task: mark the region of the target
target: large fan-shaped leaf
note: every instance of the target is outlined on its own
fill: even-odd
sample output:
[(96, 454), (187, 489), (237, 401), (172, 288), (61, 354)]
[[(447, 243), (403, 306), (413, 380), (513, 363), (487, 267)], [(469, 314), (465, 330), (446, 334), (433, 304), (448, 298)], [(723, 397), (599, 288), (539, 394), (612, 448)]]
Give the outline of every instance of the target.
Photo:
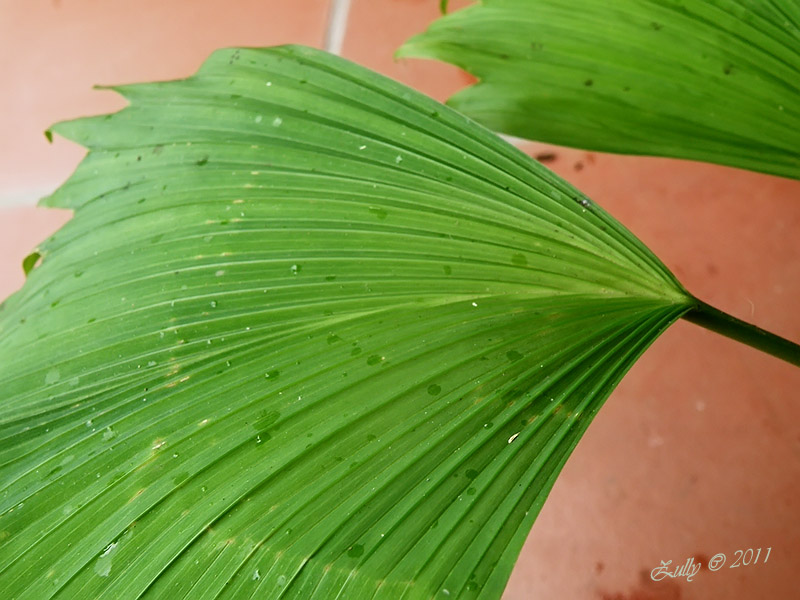
[(612, 0), (484, 0), (436, 21), (427, 32), (410, 40), (400, 51), (399, 55), (436, 58), (458, 65), (479, 77), (481, 82), (458, 93), (448, 103), (497, 131), (541, 141), (612, 152), (660, 155), (714, 162), (800, 179), (800, 4), (795, 0)]
[(58, 125), (56, 131), (91, 149), (73, 177), (45, 203), (76, 210), (75, 218), (31, 256), (29, 282), (0, 312), (0, 516), (0, 577), (5, 598), (361, 598), (499, 597), (527, 532), (563, 463), (600, 405), (639, 354), (690, 305), (690, 298), (655, 257), (599, 207), (525, 155), (458, 114), (398, 84), (335, 57), (306, 48), (219, 50), (188, 80), (117, 88), (132, 104), (117, 114)]

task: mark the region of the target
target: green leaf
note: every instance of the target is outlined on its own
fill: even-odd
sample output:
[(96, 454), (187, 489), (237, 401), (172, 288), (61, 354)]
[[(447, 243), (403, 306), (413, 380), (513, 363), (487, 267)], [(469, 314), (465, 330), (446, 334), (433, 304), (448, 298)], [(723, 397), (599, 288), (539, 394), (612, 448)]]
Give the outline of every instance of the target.
[(435, 21), (428, 31), (409, 40), (398, 55), (440, 59), (455, 64), (477, 76), (481, 82), (454, 95), (448, 104), (497, 131), (536, 140), (603, 151), (676, 157), (717, 163), (800, 179), (800, 4), (795, 0), (615, 0), (611, 2), (584, 0), (485, 0)]
[(608, 394), (644, 349), (690, 306), (691, 299), (657, 259), (605, 211), (530, 158), (471, 121), (412, 90), (329, 54), (302, 47), (218, 50), (189, 80), (119, 87), (131, 106), (116, 114), (59, 124), (54, 130), (91, 150), (74, 175), (45, 204), (75, 210), (74, 219), (37, 249), (42, 261), (0, 313), (0, 578), (8, 598), (362, 598), (499, 597), (523, 542), (560, 468)]

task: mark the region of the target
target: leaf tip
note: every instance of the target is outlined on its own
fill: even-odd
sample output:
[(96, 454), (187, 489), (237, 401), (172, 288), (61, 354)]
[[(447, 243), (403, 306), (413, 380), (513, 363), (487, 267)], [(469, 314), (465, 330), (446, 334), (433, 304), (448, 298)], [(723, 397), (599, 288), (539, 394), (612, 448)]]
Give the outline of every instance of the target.
[(407, 58), (432, 58), (425, 55), (422, 46), (420, 42), (424, 42), (424, 33), (415, 35), (407, 40), (395, 50), (393, 57), (395, 60)]
[(38, 251), (34, 251), (27, 256), (23, 259), (22, 264), (23, 271), (26, 277), (28, 276), (31, 271), (41, 263), (42, 255)]

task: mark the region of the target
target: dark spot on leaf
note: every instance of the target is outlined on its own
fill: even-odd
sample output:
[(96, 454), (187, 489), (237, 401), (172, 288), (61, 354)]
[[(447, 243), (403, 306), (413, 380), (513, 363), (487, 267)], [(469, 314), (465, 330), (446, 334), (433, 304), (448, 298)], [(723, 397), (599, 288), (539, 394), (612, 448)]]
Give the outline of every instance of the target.
[(366, 361), (368, 365), (373, 365), (377, 364), (381, 361), (381, 357), (377, 355), (372, 355), (368, 357), (367, 361)]
[(554, 162), (557, 158), (557, 154), (550, 152), (539, 153), (539, 154), (535, 155), (535, 159), (543, 163), (547, 163)]
[(372, 442), (370, 441), (375, 441), (377, 438), (377, 436), (373, 434), (368, 434), (367, 437), (367, 441)]
[(588, 87), (591, 87), (594, 83), (592, 79), (588, 79), (584, 81), (584, 85)]
[(542, 51), (544, 47), (542, 43), (538, 42), (532, 42), (531, 44), (531, 48), (536, 51)]
[(657, 22), (651, 22), (650, 25), (650, 27), (654, 30), (658, 31), (662, 29), (663, 27), (663, 25)]
[(441, 393), (441, 386), (440, 386), (436, 384), (430, 384), (427, 389), (427, 393), (432, 396), (435, 396)]
[(165, 147), (161, 144), (158, 145), (154, 146), (153, 150), (153, 154), (157, 155), (161, 153)]
[(141, 204), (145, 202), (146, 200), (146, 198), (142, 198), (138, 200), (137, 199), (137, 204)]
[(577, 161), (574, 165), (573, 167), (575, 171), (579, 172), (579, 171), (583, 170), (584, 166), (582, 162), (581, 161)]
[(472, 469), (468, 469), (465, 474), (466, 477), (471, 480), (476, 478), (479, 474), (478, 470)]
[(512, 264), (519, 266), (525, 266), (528, 264), (525, 256), (521, 253), (517, 253), (512, 256)]
[(331, 282), (336, 280), (336, 276), (330, 275), (332, 276), (327, 276), (325, 277), (325, 281)]
[(469, 487), (466, 494), (471, 496), (476, 494), (476, 488), (473, 487)]
[(364, 549), (363, 545), (359, 544), (355, 544), (348, 550), (347, 554), (349, 557), (356, 558), (362, 556), (364, 553)]
[(450, 266), (446, 265), (444, 265), (443, 268), (445, 275), (451, 275), (452, 271), (452, 269)]
[(87, 324), (90, 324), (96, 321), (96, 318), (93, 317), (87, 320)]
[(196, 161), (196, 164), (199, 166), (205, 166), (208, 162), (209, 159), (208, 156), (206, 156)]
[(220, 225), (227, 225), (229, 224), (229, 220), (225, 219), (220, 221)]
[(278, 378), (280, 374), (280, 370), (273, 370), (271, 371), (270, 371), (265, 374), (265, 378), (268, 379), (273, 380)]
[(80, 270), (74, 273), (74, 277), (77, 278), (81, 277), (83, 275), (84, 271)]
[(362, 353), (362, 349), (360, 347), (356, 347), (352, 349), (350, 353), (351, 356), (357, 356)]
[(723, 71), (725, 75), (729, 75), (731, 74), (733, 70), (733, 66), (729, 64), (724, 67)]
[(329, 334), (327, 338), (327, 343), (330, 345), (335, 343), (341, 341), (341, 338), (337, 335), (333, 334)]
[(141, 155), (137, 156), (136, 160), (138, 161), (136, 162), (141, 161), (142, 157), (140, 156)]
[(230, 99), (234, 100), (238, 99), (242, 97), (240, 94), (231, 94), (230, 97)]
[(50, 305), (51, 308), (55, 308), (60, 302), (60, 299), (53, 301)]
[(513, 361), (517, 361), (523, 358), (522, 354), (515, 350), (511, 350), (507, 352), (506, 351), (506, 355), (509, 360)]

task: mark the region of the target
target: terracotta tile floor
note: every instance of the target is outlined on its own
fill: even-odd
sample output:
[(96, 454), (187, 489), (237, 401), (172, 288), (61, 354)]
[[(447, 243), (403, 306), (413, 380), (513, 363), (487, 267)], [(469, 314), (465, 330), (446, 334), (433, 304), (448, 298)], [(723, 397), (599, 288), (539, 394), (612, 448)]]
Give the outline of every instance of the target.
[[(679, 322), (654, 344), (617, 389), (566, 466), (528, 540), (505, 595), (506, 600), (545, 598), (585, 600), (738, 600), (797, 598), (800, 557), (799, 491), (800, 471), (800, 370), (691, 325)], [(74, 0), (0, 0), (0, 75), (7, 91), (0, 99), (0, 299), (22, 284), (20, 262), (35, 244), (57, 228), (69, 215), (32, 208), (32, 199), (55, 188), (72, 170), (84, 151), (60, 139), (47, 146), (41, 131), (56, 120), (117, 109), (122, 103), (109, 92), (90, 91), (91, 84), (172, 78), (190, 74), (214, 48), (229, 45), (269, 45), (293, 41), (322, 47), (330, 8), (326, 0), (248, 0), (222, 4), (208, 0), (163, 2), (122, 0), (104, 3)], [(695, 294), (728, 312), (795, 340), (800, 340), (800, 254), (800, 183), (719, 167), (672, 160), (613, 156), (525, 143), (530, 154), (556, 154), (547, 165), (585, 191), (641, 237)], [(422, 61), (393, 61), (395, 47), (437, 17), (437, 0), (352, 0), (342, 52), (346, 57), (387, 74), (442, 100), (471, 80), (454, 68)], [(711, 572), (703, 569), (693, 582), (650, 582), (645, 575), (663, 559), (679, 563), (691, 556), (700, 559), (751, 547), (773, 547), (768, 565)]]

